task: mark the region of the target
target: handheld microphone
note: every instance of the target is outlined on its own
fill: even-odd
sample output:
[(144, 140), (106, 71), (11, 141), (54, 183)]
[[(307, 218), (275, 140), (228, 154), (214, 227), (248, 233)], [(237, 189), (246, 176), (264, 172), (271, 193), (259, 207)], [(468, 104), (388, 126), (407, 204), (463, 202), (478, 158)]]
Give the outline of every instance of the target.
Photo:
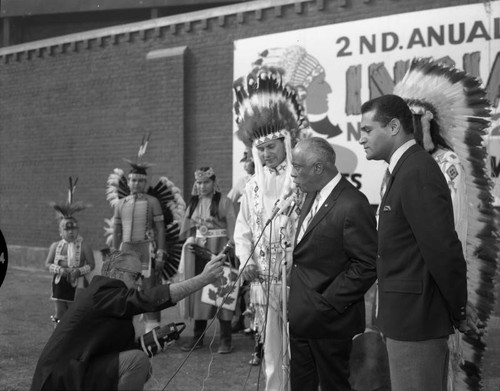
[(276, 217), (279, 212), (284, 210), (290, 206), (294, 200), (292, 195), (290, 195), (290, 196), (282, 200), (278, 200), (278, 201), (273, 209), (271, 216), (266, 222), (266, 226)]
[(200, 258), (207, 262), (213, 257), (211, 256), (228, 255), (232, 249), (233, 250), (235, 249), (234, 244), (232, 241), (228, 241), (224, 248), (223, 247), (222, 251), (217, 254), (214, 253), (208, 249), (204, 247), (197, 244), (193, 243), (190, 244), (190, 251), (194, 252), (195, 255)]
[(230, 239), (226, 244), (222, 251), (219, 253), (222, 254), (226, 255), (232, 250), (234, 250), (234, 244)]
[(232, 265), (231, 254), (233, 254), (234, 256), (235, 247), (234, 243), (230, 240), (229, 240), (223, 249), (218, 255), (225, 255), (224, 261), (224, 265), (225, 264), (229, 266), (234, 266)]

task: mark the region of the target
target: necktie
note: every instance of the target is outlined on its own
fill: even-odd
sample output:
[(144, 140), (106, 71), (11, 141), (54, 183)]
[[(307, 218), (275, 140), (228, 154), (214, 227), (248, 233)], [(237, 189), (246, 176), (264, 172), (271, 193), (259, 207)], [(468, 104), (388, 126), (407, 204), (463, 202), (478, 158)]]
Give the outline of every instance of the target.
[(389, 168), (387, 168), (384, 175), (381, 186), (380, 193), (380, 199), (382, 200), (387, 188), (391, 175)]
[(313, 204), (310, 210), (302, 223), (297, 240), (297, 242), (301, 240), (309, 224), (312, 220), (318, 209), (320, 204), (320, 193), (317, 193)]
[(377, 220), (378, 222), (378, 217), (380, 213), (381, 204), (387, 188), (391, 175), (389, 168), (387, 168), (384, 175), (381, 185), (380, 192), (380, 202), (377, 208), (376, 214)]

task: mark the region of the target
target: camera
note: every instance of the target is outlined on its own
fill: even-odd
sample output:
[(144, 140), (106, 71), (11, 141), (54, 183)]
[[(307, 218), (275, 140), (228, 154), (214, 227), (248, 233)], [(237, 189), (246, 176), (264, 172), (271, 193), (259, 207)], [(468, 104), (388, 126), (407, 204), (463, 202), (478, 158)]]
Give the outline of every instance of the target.
[(144, 351), (150, 358), (152, 357), (161, 351), (163, 351), (168, 344), (178, 339), (185, 328), (185, 323), (170, 323), (163, 326), (158, 326), (149, 332), (140, 337), (137, 343), (137, 347)]

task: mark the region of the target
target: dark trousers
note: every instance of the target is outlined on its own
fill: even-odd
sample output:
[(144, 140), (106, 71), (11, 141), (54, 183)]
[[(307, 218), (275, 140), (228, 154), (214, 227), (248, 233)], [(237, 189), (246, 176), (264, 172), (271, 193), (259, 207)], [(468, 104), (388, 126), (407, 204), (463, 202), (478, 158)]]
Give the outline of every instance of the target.
[(291, 359), (291, 391), (317, 391), (319, 386), (326, 391), (350, 391), (349, 376), (349, 360), (352, 344), (352, 339), (314, 339), (298, 338), (290, 337)]

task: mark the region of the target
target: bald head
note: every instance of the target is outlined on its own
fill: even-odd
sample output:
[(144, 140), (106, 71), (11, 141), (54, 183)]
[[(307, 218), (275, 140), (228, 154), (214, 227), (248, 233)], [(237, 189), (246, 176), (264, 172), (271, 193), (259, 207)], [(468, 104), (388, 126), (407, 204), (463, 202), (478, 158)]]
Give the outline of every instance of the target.
[(335, 152), (333, 148), (326, 139), (318, 137), (313, 137), (311, 138), (305, 139), (299, 142), (296, 146), (305, 152), (310, 159), (320, 162), (326, 166), (329, 166), (330, 168), (335, 167), (336, 160), (336, 156)]
[(335, 165), (336, 159), (336, 155), (334, 149), (325, 139), (317, 137), (313, 137), (307, 139), (301, 140), (295, 147), (292, 153), (292, 163), (293, 167), (292, 174), (294, 181), (301, 190), (305, 192), (312, 192), (317, 191), (324, 187), (338, 172)]

